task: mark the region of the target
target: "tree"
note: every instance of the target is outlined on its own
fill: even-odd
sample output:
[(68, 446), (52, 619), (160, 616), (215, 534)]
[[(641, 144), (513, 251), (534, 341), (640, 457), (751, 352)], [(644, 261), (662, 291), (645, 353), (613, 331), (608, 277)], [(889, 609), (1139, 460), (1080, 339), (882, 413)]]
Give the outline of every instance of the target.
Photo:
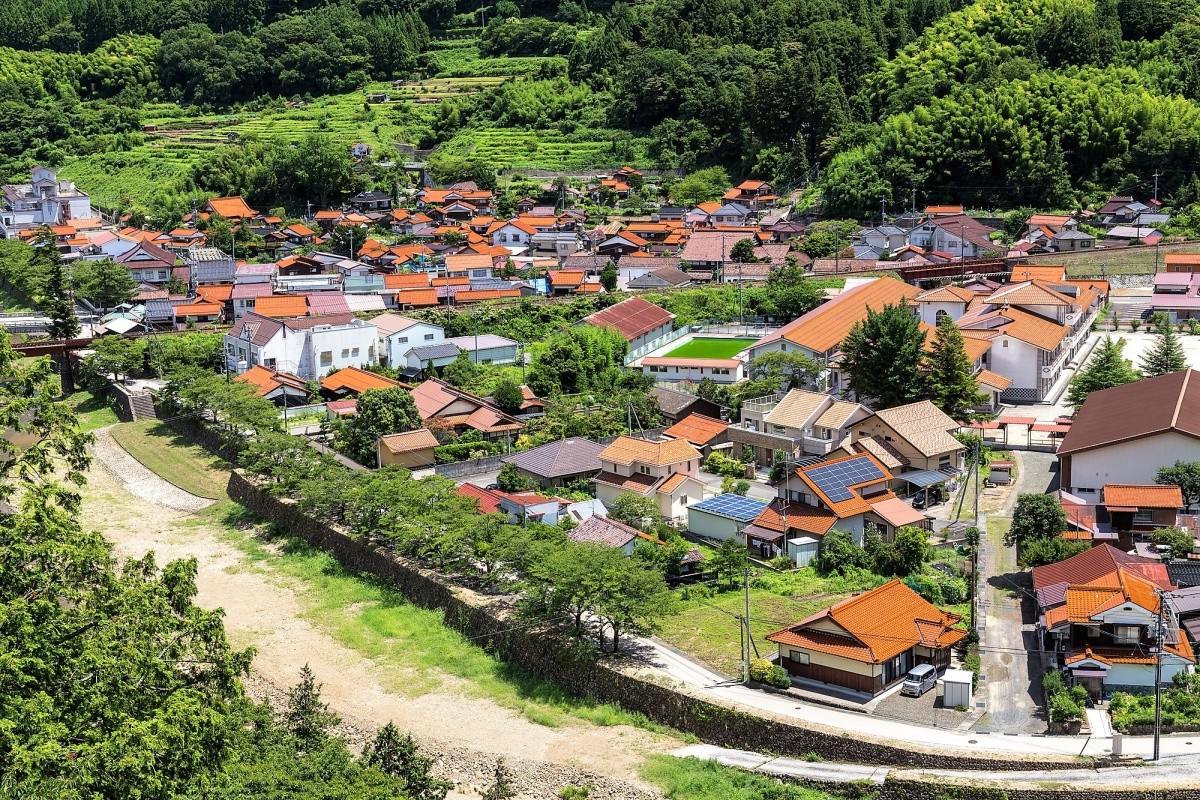
[(1180, 487), (1185, 505), (1189, 510), (1194, 505), (1200, 502), (1200, 461), (1176, 461), (1174, 465), (1161, 467), (1156, 471), (1155, 483), (1163, 485), (1176, 485)]
[(454, 784), (433, 777), (430, 772), (434, 760), (420, 754), (411, 735), (401, 735), (394, 723), (390, 722), (377, 733), (374, 740), (367, 745), (363, 753), (363, 764), (378, 769), (385, 774), (401, 778), (403, 782), (403, 788), (409, 800), (443, 800)]
[(460, 350), (456, 359), (443, 369), (443, 377), (446, 382), (457, 388), (465, 388), (473, 384), (479, 377), (480, 369), (473, 356), (469, 355), (466, 351)]
[(1130, 361), (1122, 356), (1125, 339), (1114, 340), (1109, 336), (1102, 340), (1091, 359), (1071, 380), (1067, 394), (1066, 401), (1078, 411), (1090, 393), (1136, 381), (1140, 376)]
[(1019, 560), (1020, 567), (1030, 568), (1059, 562), (1090, 549), (1089, 543), (1082, 541), (1073, 541), (1055, 537), (1053, 538), (1031, 540), (1022, 545)]
[(768, 307), (772, 315), (787, 319), (794, 319), (817, 307), (824, 299), (822, 293), (807, 278), (803, 269), (792, 259), (785, 266), (770, 273), (767, 279), (767, 287)]
[(742, 576), (749, 562), (745, 545), (735, 539), (731, 538), (723, 541), (712, 557), (710, 565), (719, 577), (724, 576), (728, 585), (731, 589), (738, 578)]
[(755, 252), (756, 244), (754, 240), (749, 238), (744, 238), (735, 242), (730, 252), (730, 259), (736, 263), (756, 263), (758, 259)]
[(652, 498), (628, 492), (622, 492), (616, 497), (608, 511), (609, 518), (640, 529), (658, 520), (660, 516), (656, 501)]
[(1062, 507), (1054, 495), (1028, 493), (1019, 495), (1011, 527), (1005, 535), (1005, 546), (1022, 546), (1036, 540), (1057, 537), (1068, 528), (1068, 520)]
[(800, 352), (776, 350), (763, 353), (749, 362), (748, 371), (750, 380), (769, 380), (786, 389), (793, 389), (811, 385), (821, 372), (821, 367), (817, 362)]
[[(74, 338), (79, 334), (81, 327), (75, 312), (75, 307), (63, 266), (61, 257), (54, 242), (53, 233), (48, 230), (38, 235), (37, 261), (47, 273), (42, 295), (41, 310), (52, 321), (47, 332), (51, 339), (61, 340)], [(50, 241), (45, 241), (48, 234)]]
[(502, 758), (497, 761), (492, 785), (483, 793), (482, 800), (509, 800), (517, 795), (512, 787), (510, 776)]
[(94, 353), (85, 358), (84, 365), (91, 370), (111, 376), (113, 382), (119, 381), (122, 374), (126, 375), (142, 366), (144, 360), (145, 348), (143, 342), (117, 335), (103, 336), (94, 341), (92, 347)]
[(415, 429), (421, 426), (421, 419), (411, 395), (407, 390), (398, 387), (380, 390), (367, 390), (360, 395), (357, 402), (356, 414), (345, 420), (336, 423), (334, 434), (336, 447), (349, 457), (363, 464), (373, 464), (377, 457), (377, 441), (382, 436)]
[[(93, 440), (92, 436), (79, 430), (78, 419), (69, 405), (56, 401), (60, 385), (49, 358), (23, 359), (13, 350), (8, 332), (0, 327), (0, 429), (13, 434), (0, 437), (0, 500), (11, 501), (23, 484), (42, 484), (54, 481), (56, 476), (75, 485), (83, 485), (90, 458), (87, 447)], [(73, 506), (78, 500), (77, 496), (60, 488), (56, 493), (59, 500)]]
[(301, 669), (299, 683), (288, 690), (287, 703), (283, 715), (284, 725), (301, 743), (306, 749), (312, 746), (327, 734), (328, 729), (339, 723), (341, 718), (329, 710), (328, 705), (321, 700), (320, 687), (307, 663)]
[(835, 529), (828, 532), (822, 539), (818, 556), (813, 561), (813, 566), (819, 574), (825, 576), (833, 574), (847, 574), (853, 570), (866, 568), (870, 560), (868, 553), (863, 548), (856, 545), (849, 533)]
[(611, 635), (613, 652), (619, 652), (622, 632), (633, 628), (652, 629), (659, 619), (670, 614), (674, 599), (659, 570), (645, 565), (641, 560), (628, 558), (618, 548), (606, 547), (608, 555), (601, 559), (600, 588), (595, 613), (607, 626)]
[(501, 411), (511, 415), (519, 413), (525, 401), (523, 393), (519, 385), (511, 377), (504, 375), (498, 380), (492, 393), (492, 400)]
[(1192, 532), (1184, 528), (1174, 527), (1158, 528), (1151, 534), (1151, 542), (1156, 545), (1164, 545), (1169, 547), (1171, 558), (1178, 559), (1188, 559), (1195, 549), (1195, 540)]
[(1178, 335), (1167, 319), (1159, 319), (1157, 326), (1157, 330), (1154, 342), (1143, 356), (1140, 364), (1142, 373), (1146, 377), (1153, 377), (1183, 370), (1189, 365)]
[(871, 399), (878, 410), (918, 401), (925, 395), (925, 378), (922, 370), (924, 335), (915, 316), (904, 306), (885, 305), (882, 311), (867, 310), (867, 317), (853, 326), (841, 348), (843, 352), (842, 369), (848, 376), (851, 389), (860, 400)]
[(616, 290), (618, 283), (618, 271), (610, 258), (606, 262), (599, 275), (600, 283), (606, 292), (612, 292)]
[(132, 277), (127, 266), (108, 260), (85, 262), (76, 266), (74, 276), (78, 289), (78, 294), (105, 310), (129, 301), (137, 291), (138, 283)]
[(953, 419), (963, 420), (973, 408), (983, 401), (974, 367), (965, 350), (965, 345), (961, 330), (947, 314), (939, 319), (931, 349), (926, 358), (927, 371), (927, 384), (930, 401)]
[(670, 194), (672, 200), (677, 203), (692, 206), (719, 198), (724, 193), (731, 183), (728, 172), (719, 166), (696, 171), (679, 180), (671, 187)]
[(329, 252), (346, 256), (353, 259), (357, 257), (356, 253), (366, 239), (366, 233), (352, 225), (340, 224), (333, 228), (328, 237), (324, 246)]
[(521, 471), (515, 464), (505, 463), (499, 471), (496, 482), (498, 487), (505, 492), (519, 492), (528, 491), (536, 487), (536, 483)]
[(738, 479), (731, 477), (723, 477), (721, 484), (721, 489), (722, 493), (733, 494), (740, 496), (746, 496), (751, 486), (750, 482), (744, 479)]

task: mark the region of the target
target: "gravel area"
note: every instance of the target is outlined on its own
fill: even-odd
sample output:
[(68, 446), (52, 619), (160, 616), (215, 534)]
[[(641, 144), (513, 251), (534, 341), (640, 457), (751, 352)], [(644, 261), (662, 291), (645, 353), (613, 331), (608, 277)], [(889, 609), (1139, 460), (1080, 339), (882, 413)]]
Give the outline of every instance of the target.
[(95, 441), (92, 451), (96, 459), (112, 477), (133, 495), (152, 504), (183, 512), (196, 512), (212, 504), (213, 500), (199, 497), (183, 490), (160, 477), (145, 467), (120, 446), (112, 436), (108, 427), (94, 431)]
[(247, 686), (252, 696), (278, 704), (305, 664), (313, 670), (327, 704), (344, 719), (339, 731), (358, 747), (389, 721), (413, 735), (424, 750), (437, 761), (437, 773), (457, 783), (452, 799), (476, 798), (490, 785), (497, 759), (503, 758), (521, 798), (555, 800), (559, 786), (592, 784), (591, 800), (660, 798), (661, 794), (640, 779), (638, 770), (646, 754), (670, 752), (679, 741), (626, 726), (601, 727), (580, 721), (553, 728), (536, 724), (518, 712), (474, 693), (474, 685), (448, 674), (434, 679), (389, 662), (372, 660), (330, 635), (310, 616), (305, 596), (312, 588), (273, 569), (269, 562), (254, 561), (230, 542), (225, 527), (193, 512), (211, 501), (194, 498), (150, 474), (101, 430), (93, 450), (97, 457), (83, 489), (82, 522), (113, 541), (117, 557), (139, 557), (153, 550), (160, 565), (179, 558), (197, 558), (197, 605), (222, 609), (229, 639), (235, 647), (253, 646), (256, 652)]

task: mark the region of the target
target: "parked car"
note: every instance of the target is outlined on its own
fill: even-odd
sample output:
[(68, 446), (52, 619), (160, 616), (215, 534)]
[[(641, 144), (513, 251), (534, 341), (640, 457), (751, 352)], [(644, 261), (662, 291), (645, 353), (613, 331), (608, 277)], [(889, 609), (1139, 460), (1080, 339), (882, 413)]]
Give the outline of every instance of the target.
[(914, 667), (908, 672), (900, 689), (901, 694), (915, 697), (919, 697), (936, 685), (937, 677), (937, 669), (931, 664), (921, 664)]

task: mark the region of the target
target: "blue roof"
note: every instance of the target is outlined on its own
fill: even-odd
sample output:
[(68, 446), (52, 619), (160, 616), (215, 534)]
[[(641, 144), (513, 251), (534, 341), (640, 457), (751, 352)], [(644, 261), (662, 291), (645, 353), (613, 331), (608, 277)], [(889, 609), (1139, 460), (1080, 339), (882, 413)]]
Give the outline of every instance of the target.
[(804, 469), (804, 475), (834, 503), (851, 499), (854, 495), (850, 487), (885, 478), (884, 474), (867, 455), (863, 454), (855, 457)]
[(765, 501), (749, 497), (745, 497), (732, 494), (722, 494), (689, 506), (689, 510), (694, 509), (744, 522), (752, 522), (767, 505)]
[(944, 483), (949, 480), (951, 476), (941, 472), (932, 470), (917, 470), (915, 471), (901, 473), (897, 477), (911, 484), (922, 488), (926, 488)]

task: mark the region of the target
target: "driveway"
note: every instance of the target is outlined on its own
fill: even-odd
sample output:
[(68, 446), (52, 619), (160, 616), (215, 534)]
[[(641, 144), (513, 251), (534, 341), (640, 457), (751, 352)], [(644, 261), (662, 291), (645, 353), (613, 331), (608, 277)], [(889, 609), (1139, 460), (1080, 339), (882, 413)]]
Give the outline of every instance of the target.
[[(1046, 723), (1041, 703), (1041, 676), (1043, 669), (1035, 638), (1036, 608), (1029, 574), (1017, 567), (1016, 548), (1003, 545), (1003, 532), (992, 528), (982, 540), (979, 561), (980, 575), (987, 576), (983, 596), (981, 635), (981, 679), (975, 702), (985, 702), (986, 713), (974, 726), (974, 730), (998, 733), (1044, 733)], [(1019, 474), (1000, 516), (1010, 517), (1021, 493), (1044, 493), (1057, 489), (1057, 466), (1054, 454), (1032, 451), (1013, 451)]]

